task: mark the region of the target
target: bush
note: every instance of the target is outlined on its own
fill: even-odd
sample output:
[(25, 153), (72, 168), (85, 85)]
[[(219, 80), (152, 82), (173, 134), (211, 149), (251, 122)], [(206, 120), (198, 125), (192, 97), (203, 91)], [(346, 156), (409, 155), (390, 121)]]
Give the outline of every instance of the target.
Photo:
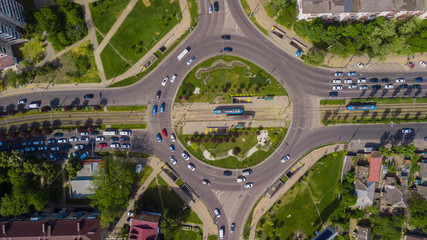
[(43, 134), (42, 133), (39, 129), (34, 129), (31, 131), (31, 135), (34, 137), (39, 137)]
[(234, 143), (236, 142), (235, 138), (231, 138), (231, 142)]
[(232, 86), (231, 82), (227, 82), (225, 85), (226, 88), (231, 88), (231, 84)]
[(228, 136), (224, 137), (224, 142), (227, 143), (229, 142), (229, 138), (227, 137)]
[(218, 138), (218, 143), (223, 143), (223, 139), (222, 138)]
[(240, 88), (238, 88), (237, 91), (237, 93), (242, 93), (242, 89)]
[(250, 92), (248, 91), (251, 89), (247, 88), (245, 90), (246, 92)]
[(259, 135), (260, 135), (260, 131), (257, 131), (256, 134)]
[(72, 111), (73, 109), (73, 107), (68, 105), (66, 106), (64, 106), (64, 111)]
[(80, 133), (82, 133), (86, 131), (86, 128), (82, 126), (81, 126), (77, 128), (77, 132)]
[(198, 148), (198, 143), (196, 142), (191, 142), (191, 145), (192, 149), (197, 150)]
[(6, 141), (7, 139), (5, 134), (1, 133), (0, 134), (0, 141)]
[(50, 128), (46, 127), (44, 127), (42, 131), (44, 135), (48, 136), (48, 135), (52, 134), (52, 130)]
[(319, 66), (323, 64), (324, 63), (325, 53), (321, 50), (314, 50), (310, 49), (308, 53), (306, 55), (302, 55), (301, 57), (304, 61), (305, 64), (313, 66)]
[(223, 93), (227, 93), (228, 91), (228, 89), (226, 88), (224, 88), (222, 89)]
[(41, 108), (41, 112), (47, 112), (51, 111), (51, 107), (49, 106), (44, 106)]
[(245, 83), (241, 83), (240, 86), (241, 89), (244, 89), (246, 87)]
[(82, 110), (83, 107), (81, 106), (77, 106), (76, 109), (78, 111)]
[(255, 92), (259, 92), (259, 88), (257, 87), (253, 90), (255, 90)]
[(205, 143), (209, 142), (209, 138), (207, 137), (205, 137), (204, 140)]
[(24, 139), (28, 138), (29, 136), (30, 138), (30, 133), (26, 130), (21, 130), (19, 134), (20, 137)]
[(101, 106), (98, 105), (94, 105), (93, 108), (96, 112), (97, 111), (101, 110)]
[(183, 98), (187, 101), (189, 100), (189, 95), (187, 95)]
[(8, 109), (8, 114), (11, 116), (15, 116), (16, 112), (14, 109), (10, 109), (9, 111)]
[(238, 155), (241, 151), (242, 150), (238, 147), (235, 147), (233, 150), (233, 155)]
[(197, 143), (201, 143), (201, 138), (197, 138), (196, 141)]
[(179, 95), (178, 99), (181, 100), (183, 99), (182, 95)]
[(211, 139), (211, 143), (217, 143), (217, 138), (216, 137), (212, 137)]
[(196, 138), (195, 137), (191, 137), (190, 140), (192, 142), (196, 142)]
[(89, 126), (88, 129), (89, 132), (92, 133), (97, 129), (93, 126)]
[(278, 139), (278, 134), (276, 133), (274, 133), (270, 138), (271, 141), (274, 142)]
[(16, 140), (18, 138), (19, 134), (16, 132), (9, 132), (8, 135), (8, 139), (11, 140)]
[(22, 109), (19, 109), (20, 113), (24, 114), (28, 111), (24, 108), (20, 108)]
[(248, 131), (245, 131), (244, 134), (247, 135), (248, 135)]

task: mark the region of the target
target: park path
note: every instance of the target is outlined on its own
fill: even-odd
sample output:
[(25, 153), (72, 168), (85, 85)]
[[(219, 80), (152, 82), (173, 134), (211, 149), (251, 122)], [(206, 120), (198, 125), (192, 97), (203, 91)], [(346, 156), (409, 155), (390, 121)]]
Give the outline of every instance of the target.
[(255, 207), (253, 212), (252, 221), (250, 225), (250, 233), (249, 240), (255, 240), (256, 227), (259, 220), (274, 204), (276, 202), (297, 182), (317, 161), (324, 156), (330, 153), (340, 151), (344, 149), (344, 144), (337, 144), (320, 148), (313, 151), (304, 157), (300, 161), (302, 165), (303, 165), (299, 171), (288, 180), (285, 184), (272, 198), (262, 197), (259, 203)]
[(209, 211), (201, 200), (196, 200), (194, 203), (186, 194), (162, 169), (164, 162), (160, 159), (156, 157), (150, 157), (147, 164), (154, 170), (143, 184), (137, 191), (135, 195), (129, 202), (128, 206), (126, 210), (121, 217), (115, 227), (111, 235), (113, 236), (118, 233), (125, 223), (127, 223), (127, 212), (133, 209), (135, 203), (141, 195), (147, 188), (152, 181), (158, 176), (162, 177), (163, 180), (178, 194), (180, 198), (184, 200), (190, 207), (199, 217), (203, 224), (202, 228), (203, 230), (203, 239), (206, 240), (209, 235), (216, 235), (218, 231), (217, 227), (215, 224)]

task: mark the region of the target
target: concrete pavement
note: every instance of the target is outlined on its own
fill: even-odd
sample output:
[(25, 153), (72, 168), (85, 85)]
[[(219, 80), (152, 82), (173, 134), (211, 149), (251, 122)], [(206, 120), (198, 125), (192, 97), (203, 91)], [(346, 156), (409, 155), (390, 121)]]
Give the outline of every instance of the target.
[(250, 235), (249, 239), (254, 240), (255, 238), (256, 227), (259, 220), (274, 204), (278, 200), (307, 172), (319, 159), (328, 154), (334, 152), (340, 151), (344, 149), (344, 144), (338, 144), (320, 148), (313, 151), (304, 157), (300, 160), (303, 165), (299, 171), (293, 175), (277, 193), (271, 198), (263, 197), (260, 201), (256, 206), (254, 210), (251, 225)]

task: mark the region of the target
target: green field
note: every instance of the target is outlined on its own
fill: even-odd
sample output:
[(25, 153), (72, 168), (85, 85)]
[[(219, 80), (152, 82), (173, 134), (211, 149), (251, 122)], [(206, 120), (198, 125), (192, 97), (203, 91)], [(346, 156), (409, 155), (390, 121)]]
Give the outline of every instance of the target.
[(303, 235), (305, 239), (312, 239), (315, 235), (315, 231), (321, 229), (323, 223), (327, 222), (330, 215), (338, 204), (339, 185), (341, 174), (343, 159), (345, 151), (330, 154), (320, 159), (308, 172), (308, 176), (303, 178), (304, 183), (299, 182), (273, 205), (272, 210), (275, 214), (274, 216), (270, 211), (261, 218), (257, 226), (256, 237), (260, 239), (292, 239), (294, 235), (298, 233)]
[[(134, 64), (142, 57), (166, 34), (182, 19), (181, 13), (178, 1), (176, 0), (172, 2), (169, 0), (150, 0), (151, 5), (149, 7), (145, 7), (142, 1), (138, 1), (123, 23), (111, 39), (110, 43), (117, 49), (120, 54), (130, 62)], [(108, 73), (114, 73), (111, 75), (106, 73), (106, 77), (110, 78), (125, 72), (128, 68), (128, 66), (124, 68), (119, 65), (109, 65)], [(107, 62), (112, 55), (104, 55), (102, 58), (103, 62), (107, 60)]]
[(172, 238), (170, 239), (179, 240), (202, 240), (203, 236), (201, 232), (195, 232), (189, 231), (179, 230), (175, 232), (175, 236)]
[(92, 18), (95, 27), (105, 35), (107, 34), (110, 29), (114, 24), (124, 9), (128, 4), (131, 0), (105, 0), (93, 2), (89, 4)]
[[(227, 103), (231, 103), (231, 96), (269, 96), (288, 95), (281, 84), (262, 69), (254, 64), (244, 59), (232, 56), (219, 56), (207, 60), (201, 63), (186, 76), (178, 92), (176, 102), (206, 102)], [(200, 88), (200, 94), (193, 94), (195, 87)], [(200, 68), (200, 72), (197, 76), (196, 74)]]
[(129, 68), (129, 66), (114, 50), (108, 43), (101, 53), (100, 56), (101, 57), (105, 75), (107, 80), (115, 77), (119, 75), (125, 71)]
[[(196, 150), (186, 144), (191, 140), (196, 141), (212, 154), (215, 156), (219, 156), (236, 147), (240, 148), (240, 154), (237, 155), (243, 158), (243, 154), (253, 147), (257, 144), (257, 133), (260, 129), (256, 128), (257, 129), (242, 129), (230, 131), (230, 136), (208, 136), (200, 135), (196, 136), (190, 135), (178, 135), (179, 139), (189, 152), (191, 154), (198, 159), (208, 164), (219, 167), (226, 168), (244, 168), (256, 165), (265, 159), (280, 145), (286, 134), (287, 130), (286, 128), (269, 128), (263, 129), (269, 131), (269, 136), (276, 135), (277, 139), (272, 142), (272, 146), (267, 151), (259, 150), (257, 151), (249, 157), (239, 161), (235, 156), (228, 157), (220, 160), (209, 160), (203, 157), (203, 152), (199, 146)], [(212, 142), (212, 138), (216, 138), (217, 142)], [(235, 143), (231, 140), (235, 138)], [(221, 144), (219, 139), (223, 139)]]
[(208, 240), (217, 240), (218, 238), (218, 236), (216, 235), (208, 235)]

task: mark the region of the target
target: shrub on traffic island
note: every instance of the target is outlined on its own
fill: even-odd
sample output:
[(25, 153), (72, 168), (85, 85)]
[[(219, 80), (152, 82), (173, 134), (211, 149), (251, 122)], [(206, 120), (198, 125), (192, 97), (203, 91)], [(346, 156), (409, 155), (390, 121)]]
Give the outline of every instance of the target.
[(20, 108), (22, 109), (19, 109), (20, 113), (24, 114), (28, 111), (24, 108)]
[(205, 143), (209, 142), (209, 138), (205, 137), (204, 140)]
[(16, 140), (18, 138), (19, 134), (16, 132), (9, 132), (8, 137), (9, 140)]
[(68, 105), (64, 107), (64, 111), (71, 111), (73, 108), (70, 106)]
[(77, 128), (77, 132), (80, 133), (82, 133), (86, 131), (85, 127), (81, 126)]
[(9, 111), (8, 109), (8, 114), (11, 116), (15, 116), (16, 112), (14, 109), (10, 109)]
[(46, 134), (46, 136), (51, 134), (52, 132), (52, 130), (50, 128), (46, 127), (44, 127), (42, 131), (45, 136)]
[(231, 138), (231, 142), (234, 143), (236, 142), (235, 138)]
[(97, 111), (101, 110), (101, 106), (98, 105), (94, 105), (93, 108), (96, 112)]
[(44, 106), (41, 108), (41, 112), (47, 112), (51, 111), (51, 107), (49, 106)]
[(216, 137), (212, 137), (211, 139), (211, 143), (217, 143), (217, 138)]

